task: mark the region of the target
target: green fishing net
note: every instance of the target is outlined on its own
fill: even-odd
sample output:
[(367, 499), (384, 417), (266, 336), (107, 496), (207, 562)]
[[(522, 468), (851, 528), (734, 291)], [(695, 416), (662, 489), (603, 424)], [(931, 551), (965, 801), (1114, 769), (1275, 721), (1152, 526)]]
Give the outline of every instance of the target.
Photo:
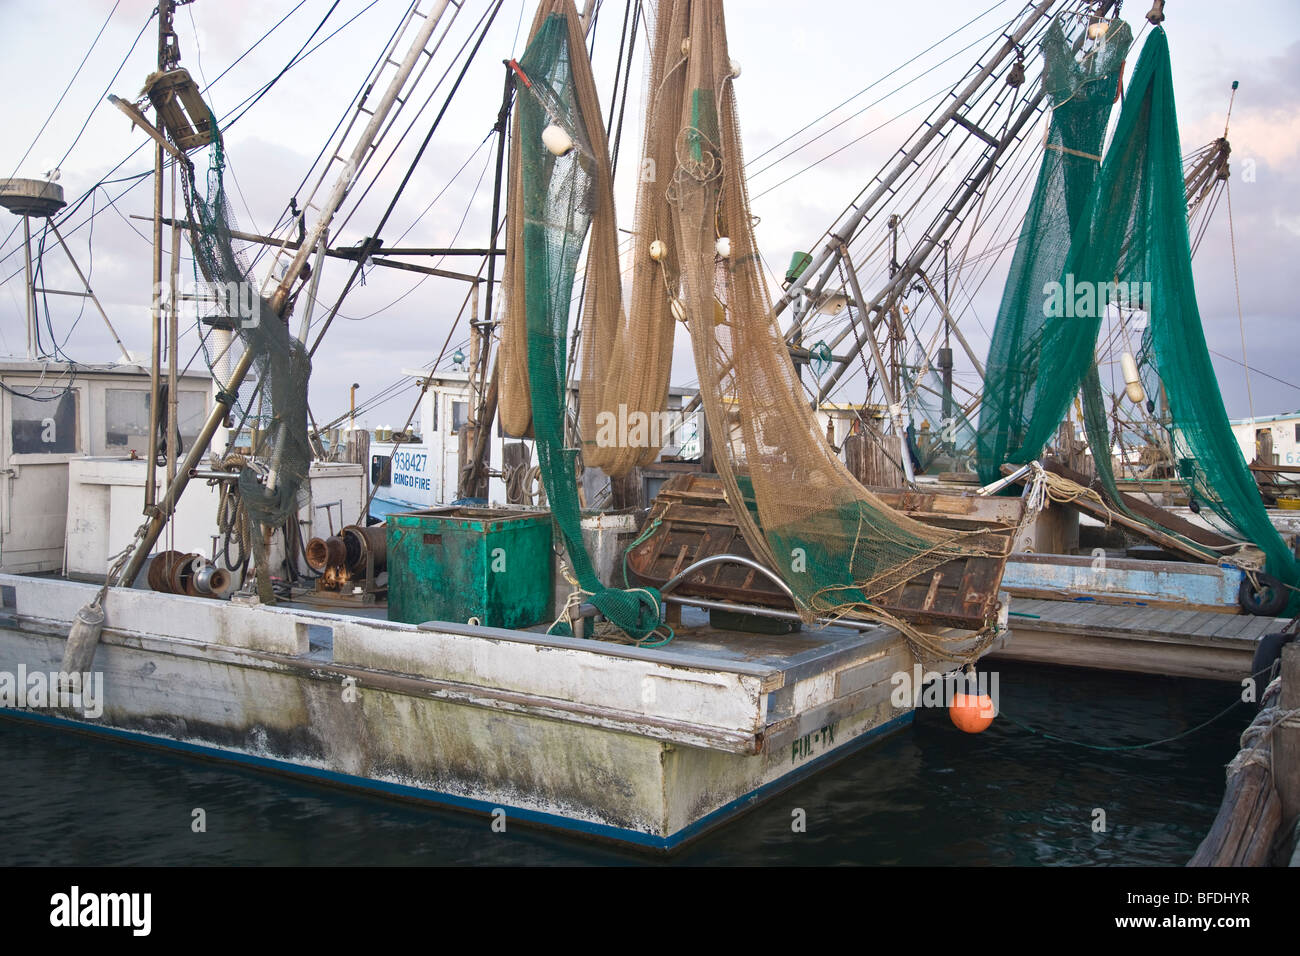
[[(576, 482), (576, 449), (565, 447), (568, 327), (575, 275), (583, 245), (602, 191), (597, 188), (599, 162), (605, 162), (603, 132), (588, 123), (575, 88), (575, 58), (586, 57), (572, 0), (563, 0), (540, 24), (518, 65), (526, 79), (517, 106), (521, 134), (512, 148), (512, 161), (521, 165), (521, 202), (514, 214), (522, 216), (522, 243), (529, 396), (540, 469), (553, 516), (579, 585), (603, 616), (633, 638), (643, 639), (659, 626), (661, 614), (658, 595), (653, 588), (621, 590), (602, 585), (583, 542)], [(573, 149), (560, 156), (543, 144), (543, 130), (556, 125), (572, 139)], [(590, 123), (601, 122), (597, 111)]]
[(1037, 456), (1056, 430), (1079, 384), (1077, 375), (1065, 389), (1059, 388), (1059, 370), (1048, 363), (1044, 340), (1050, 321), (1045, 304), (1045, 287), (1061, 280), (1075, 226), (1083, 219), (1099, 167), (1099, 159), (1123, 63), (1133, 38), (1127, 23), (1114, 20), (1104, 40), (1086, 40), (1079, 25), (1068, 31), (1062, 21), (1055, 21), (1042, 41), (1043, 82), (1053, 108), (1043, 159), (1012, 262), (989, 349), (976, 444), (979, 477), (986, 484), (1000, 477), (1000, 466), (1007, 461), (1022, 462)]
[[(1300, 572), (1294, 555), (1272, 525), (1230, 425), (1206, 344), (1193, 281), (1181, 155), (1167, 37), (1159, 27), (1145, 41), (1112, 140), (1058, 277), (1061, 295), (1043, 308), (1049, 314), (1037, 336), (1024, 339), (1026, 368), (1017, 384), (1007, 384), (1004, 355), (996, 371), (991, 357), (987, 390), (993, 400), (981, 414), (981, 474), (994, 475), (1002, 461), (1023, 462), (1038, 456), (1082, 385), (1085, 424), (1101, 481), (1114, 501), (1118, 500), (1110, 454), (1110, 436), (1095, 363), (1097, 336), (1108, 303), (1141, 309), (1150, 317), (1139, 356), (1148, 396), (1160, 395), (1169, 415), (1168, 436), (1177, 471), (1195, 501), (1265, 553), (1268, 571), (1290, 586), (1300, 585)], [(1022, 295), (1027, 303), (1046, 287), (1019, 276), (1022, 287), (1009, 282), (1007, 296)], [(993, 341), (1010, 334), (1001, 317)]]

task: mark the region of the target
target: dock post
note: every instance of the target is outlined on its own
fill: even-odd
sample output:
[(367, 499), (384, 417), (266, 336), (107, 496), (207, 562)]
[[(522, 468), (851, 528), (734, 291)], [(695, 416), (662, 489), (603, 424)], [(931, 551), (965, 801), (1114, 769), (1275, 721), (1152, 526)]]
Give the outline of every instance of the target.
[[(1274, 768), (1275, 772), (1275, 785), (1281, 802), (1283, 825), (1293, 826), (1300, 813), (1300, 716), (1282, 722), (1276, 731)], [(1300, 708), (1300, 643), (1293, 641), (1282, 648), (1282, 686), (1278, 707), (1283, 714)]]

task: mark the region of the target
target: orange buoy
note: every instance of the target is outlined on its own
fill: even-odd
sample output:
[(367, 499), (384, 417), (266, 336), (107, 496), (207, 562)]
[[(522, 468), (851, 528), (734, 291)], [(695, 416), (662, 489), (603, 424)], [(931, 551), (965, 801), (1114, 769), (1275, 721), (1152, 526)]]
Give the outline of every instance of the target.
[(991, 725), (995, 712), (995, 708), (991, 697), (986, 694), (975, 695), (956, 691), (949, 709), (950, 718), (955, 726), (964, 732), (973, 734), (982, 732)]

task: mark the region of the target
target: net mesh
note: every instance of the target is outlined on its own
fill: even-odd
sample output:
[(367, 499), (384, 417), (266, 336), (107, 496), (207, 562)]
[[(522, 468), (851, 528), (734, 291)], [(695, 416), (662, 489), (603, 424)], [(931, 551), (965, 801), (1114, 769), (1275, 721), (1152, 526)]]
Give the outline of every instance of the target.
[[(1020, 406), (999, 398), (1023, 426), (1018, 443), (1008, 443), (1006, 456), (982, 456), (981, 468), (993, 468), (1002, 461), (1026, 461), (1038, 454), (1082, 385), (1085, 424), (1100, 479), (1113, 499), (1117, 497), (1110, 452), (1110, 434), (1095, 361), (1097, 337), (1107, 304), (1137, 305), (1150, 316), (1139, 357), (1148, 395), (1160, 397), (1168, 410), (1168, 438), (1178, 473), (1195, 499), (1264, 552), (1269, 572), (1292, 587), (1300, 584), (1296, 558), (1271, 523), (1230, 426), (1204, 336), (1194, 288), (1181, 157), (1167, 36), (1157, 27), (1143, 46), (1107, 155), (1080, 218), (1059, 276), (1062, 308), (1045, 307), (1051, 314), (1026, 355), (1032, 358), (1033, 380), (1022, 387), (1025, 399)], [(1011, 391), (990, 365), (989, 390)], [(1037, 293), (1032, 286), (1016, 291), (1028, 299)], [(987, 433), (982, 413), (981, 436)]]
[[(512, 293), (503, 344), (509, 335), (515, 347), (514, 368), (519, 366), (521, 341), (527, 370), (527, 404), (551, 512), (581, 591), (608, 620), (637, 640), (647, 637), (660, 624), (660, 602), (653, 588), (623, 590), (605, 587), (597, 576), (583, 542), (576, 480), (577, 450), (565, 447), (567, 340), (574, 281), (582, 247), (590, 226), (595, 256), (608, 255), (604, 247), (616, 244), (607, 144), (579, 19), (572, 0), (543, 0), (524, 55), (519, 62), (522, 84), (517, 109), (517, 132), (510, 151), (516, 202), (510, 206), (511, 234), (519, 237), (508, 288)], [(587, 275), (600, 303), (617, 300), (616, 290), (606, 284), (618, 282), (617, 251), (613, 251), (613, 277)], [(568, 136), (573, 147), (563, 155), (543, 145), (545, 131), (553, 142), (558, 129)], [(593, 218), (599, 214), (600, 228), (593, 227)]]
[[(872, 605), (873, 599), (914, 577), (955, 559), (985, 554), (964, 533), (932, 527), (896, 512), (856, 482), (827, 440), (802, 388), (772, 309), (757, 250), (746, 187), (722, 3), (664, 0), (656, 6), (648, 89), (645, 153), (639, 189), (629, 310), (623, 314), (606, 143), (572, 0), (549, 0), (541, 5), (520, 67), (523, 78), (512, 156), (511, 235), (516, 237), (503, 348), (514, 353), (502, 366), (518, 404), (514, 427), (530, 419), (556, 524), (582, 589), (610, 620), (636, 638), (658, 624), (658, 597), (651, 589), (620, 591), (601, 586), (582, 544), (574, 476), (577, 450), (564, 448), (566, 339), (580, 249), (590, 225), (591, 246), (587, 262), (581, 419), (585, 460), (617, 475), (658, 455), (654, 442), (600, 442), (599, 418), (625, 406), (624, 419), (662, 409), (666, 398), (675, 318), (690, 328), (706, 420), (715, 444), (714, 462), (742, 530), (757, 554), (787, 581), (805, 620), (848, 614), (885, 619), (946, 659), (974, 654), (985, 635), (930, 639)], [(575, 143), (573, 151), (559, 156), (539, 145), (548, 126), (561, 127)], [(521, 365), (527, 368), (526, 389), (517, 375)]]
[[(715, 444), (715, 464), (748, 542), (789, 584), (804, 618), (845, 615), (882, 616), (872, 599), (908, 579), (954, 559), (979, 553), (960, 533), (923, 524), (898, 513), (857, 483), (824, 437), (824, 431), (807, 400), (772, 309), (757, 248), (747, 194), (733, 82), (722, 4), (664, 0), (660, 5), (658, 44), (686, 81), (679, 87), (660, 82), (653, 107), (666, 117), (675, 109), (678, 119), (671, 127), (661, 123), (653, 135), (672, 137), (674, 165), (666, 193), (674, 214), (682, 270), (680, 296), (691, 332), (706, 419)], [(729, 256), (716, 249), (719, 237), (730, 239)], [(680, 87), (680, 101), (673, 103), (664, 99)]]
[(1040, 390), (1042, 376), (1052, 370), (1043, 364), (1043, 341), (1049, 322), (1044, 305), (1044, 287), (1061, 279), (1075, 226), (1082, 220), (1100, 165), (1099, 159), (1124, 60), (1132, 41), (1131, 30), (1123, 21), (1113, 21), (1103, 42), (1085, 39), (1082, 21), (1067, 29), (1065, 20), (1054, 21), (1042, 41), (1043, 83), (1053, 107), (1043, 159), (1010, 269), (989, 350), (976, 445), (978, 474), (985, 484), (998, 479), (1003, 462), (1028, 460), (1047, 444), (1078, 385), (1077, 379), (1056, 415), (1035, 416), (1046, 395)]
[[(224, 387), (227, 380), (222, 373), (244, 349), (253, 352), (253, 364), (239, 395), (230, 396), (239, 419), (252, 423), (252, 452), (256, 461), (242, 464), (238, 481), (240, 493), (251, 519), (264, 525), (278, 525), (297, 513), (303, 501), (312, 455), (307, 428), (307, 390), (312, 366), (305, 346), (289, 331), (292, 299), (282, 318), (260, 294), (244, 254), (237, 250), (231, 233), (235, 226), (224, 186), (224, 145), (219, 135), (215, 136), (204, 196), (199, 193), (192, 164), (186, 169), (183, 189), (189, 216), (196, 280), (215, 306), (203, 335), (209, 366)], [(219, 129), (213, 118), (210, 128)]]
[(680, 282), (681, 265), (673, 233), (671, 212), (661, 173), (675, 168), (674, 141), (658, 132), (677, 118), (663, 106), (680, 102), (685, 74), (674, 66), (682, 53), (652, 39), (674, 33), (673, 22), (685, 20), (685, 9), (671, 3), (661, 3), (653, 27), (647, 90), (653, 91), (645, 111), (644, 154), (639, 171), (635, 227), (631, 245), (632, 271), (629, 307), (625, 316), (621, 300), (622, 281), (618, 261), (614, 213), (598, 211), (593, 223), (584, 314), (580, 420), (584, 462), (614, 476), (623, 476), (637, 466), (653, 463), (661, 449), (663, 430), (646, 429), (638, 435), (610, 433), (609, 422), (645, 423), (667, 406), (676, 320), (669, 291)]

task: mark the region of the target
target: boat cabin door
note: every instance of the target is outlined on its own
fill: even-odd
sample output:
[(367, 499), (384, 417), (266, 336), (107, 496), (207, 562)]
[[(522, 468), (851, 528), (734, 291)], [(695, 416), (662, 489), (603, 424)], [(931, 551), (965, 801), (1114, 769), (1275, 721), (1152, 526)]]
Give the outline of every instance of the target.
[(50, 385), (7, 378), (0, 393), (0, 496), (0, 570), (17, 573), (58, 569), (62, 568), (68, 496), (68, 460), (83, 453), (85, 446), (84, 385), (67, 383)]

